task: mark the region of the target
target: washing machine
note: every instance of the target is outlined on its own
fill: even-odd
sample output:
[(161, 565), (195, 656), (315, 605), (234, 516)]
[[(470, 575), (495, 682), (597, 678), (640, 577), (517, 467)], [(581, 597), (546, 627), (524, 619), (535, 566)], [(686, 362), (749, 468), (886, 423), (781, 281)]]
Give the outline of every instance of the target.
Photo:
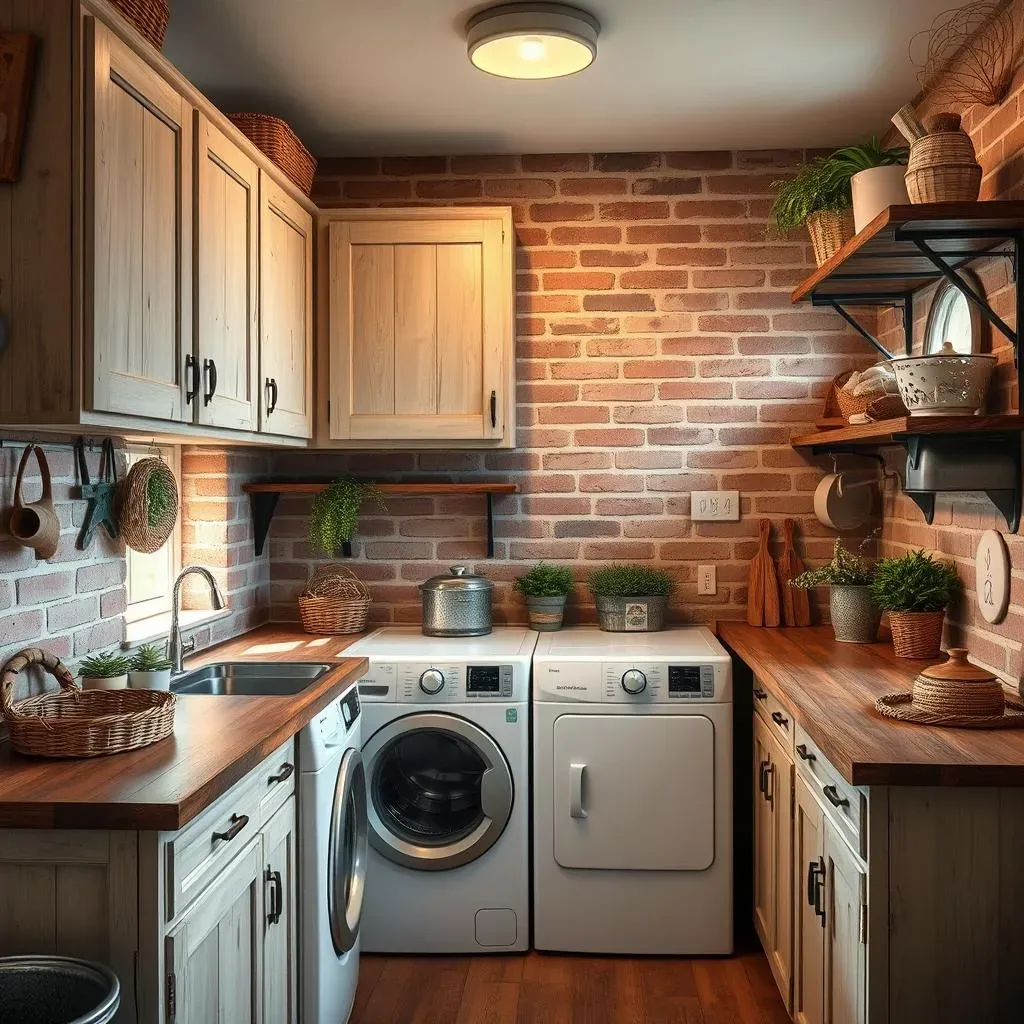
[(496, 953), (525, 950), (529, 947), (529, 705), (531, 659), (538, 634), (524, 628), (499, 627), (487, 636), (464, 638), (426, 637), (418, 627), (384, 627), (348, 648), (347, 655), (369, 659), (369, 669), (358, 685), (363, 707), (363, 756), (368, 782), (369, 859), (361, 936), (364, 951), (395, 953)]
[(368, 854), (366, 782), (361, 751), (361, 712), (357, 689), (353, 684), (339, 699), (331, 702), (298, 734), (298, 804), (299, 1018), (302, 1024), (343, 1024), (349, 1019), (357, 988), (360, 948), (360, 931)]
[(539, 635), (533, 670), (534, 785), (534, 944), (538, 949), (592, 953), (681, 955), (728, 954), (733, 950), (732, 683), (730, 658), (711, 632), (704, 627), (684, 627), (649, 633), (609, 633), (590, 626)]

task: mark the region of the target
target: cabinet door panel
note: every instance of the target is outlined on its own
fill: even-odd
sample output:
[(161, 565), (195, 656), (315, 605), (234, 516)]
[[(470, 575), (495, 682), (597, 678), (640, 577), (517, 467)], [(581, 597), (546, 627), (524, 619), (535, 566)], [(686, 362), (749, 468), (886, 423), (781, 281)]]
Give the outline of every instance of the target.
[[(267, 912), (264, 917), (264, 1018), (267, 1024), (294, 1024), (297, 1019), (297, 962), (296, 939), (297, 915), (295, 903), (296, 881), (295, 799), (289, 799), (275, 814), (263, 831), (265, 878), (267, 889)], [(274, 911), (271, 915), (271, 901)]]
[(771, 947), (775, 916), (774, 898), (775, 894), (772, 848), (772, 810), (764, 791), (765, 786), (764, 773), (771, 767), (770, 742), (766, 728), (759, 718), (755, 716), (754, 723), (754, 905), (755, 927), (767, 955)]
[[(824, 1024), (824, 972), (825, 922), (810, 899), (812, 866), (817, 876), (823, 876), (824, 870), (823, 814), (810, 790), (798, 773), (795, 782), (794, 870), (793, 878), (794, 896), (793, 1017), (796, 1024)], [(825, 909), (825, 894), (822, 890), (818, 903), (820, 909)], [(824, 890), (824, 878), (820, 877), (819, 886)]]
[(826, 931), (825, 977), (826, 981), (826, 1018), (829, 1024), (864, 1024), (866, 1017), (866, 945), (862, 938), (862, 908), (866, 903), (866, 875), (832, 823), (825, 820), (825, 856), (828, 874), (828, 902), (829, 918)]
[(439, 310), (442, 300), (438, 286), (438, 246), (417, 244), (394, 246), (394, 388), (393, 407), (396, 415), (432, 415), (438, 411), (438, 392), (437, 369), (440, 327)]
[(394, 409), (395, 346), (395, 307), (394, 247), (389, 245), (366, 245), (353, 248), (351, 252), (351, 314), (352, 334), (351, 369), (352, 389), (350, 407), (352, 416), (392, 416)]
[(438, 294), (437, 338), (438, 409), (441, 413), (472, 416), (484, 414), (483, 383), (483, 341), (482, 337), (483, 283), (482, 251), (480, 246), (465, 243), (437, 246), (438, 280), (447, 284)]
[(784, 1000), (789, 1008), (791, 1000), (792, 951), (793, 943), (793, 792), (794, 766), (788, 755), (775, 736), (769, 733), (767, 745), (772, 764), (770, 784), (772, 823), (772, 880), (774, 888), (774, 917), (767, 951), (772, 971)]

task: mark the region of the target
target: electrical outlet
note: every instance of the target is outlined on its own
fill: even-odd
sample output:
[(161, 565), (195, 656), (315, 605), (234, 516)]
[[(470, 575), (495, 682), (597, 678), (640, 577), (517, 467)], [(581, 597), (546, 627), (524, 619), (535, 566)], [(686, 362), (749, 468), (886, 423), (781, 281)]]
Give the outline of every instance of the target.
[(691, 496), (691, 521), (738, 521), (740, 517), (740, 491), (692, 491)]
[(698, 582), (697, 591), (698, 595), (715, 595), (717, 592), (717, 577), (716, 566), (712, 565), (698, 566)]

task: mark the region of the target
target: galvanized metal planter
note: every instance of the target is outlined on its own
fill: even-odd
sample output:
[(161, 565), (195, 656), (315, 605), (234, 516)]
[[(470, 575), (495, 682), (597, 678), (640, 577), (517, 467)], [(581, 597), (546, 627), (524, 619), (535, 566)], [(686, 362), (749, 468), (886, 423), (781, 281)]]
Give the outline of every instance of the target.
[(874, 605), (869, 586), (854, 586), (832, 585), (830, 589), (830, 610), (833, 630), (836, 642), (853, 643), (873, 643), (877, 641), (882, 612)]
[(562, 628), (565, 604), (567, 599), (565, 594), (553, 596), (527, 596), (527, 604), (530, 628), (539, 631), (555, 631)]
[(605, 631), (618, 632), (631, 632), (658, 631), (664, 628), (666, 611), (669, 598), (662, 596), (617, 597), (599, 596), (595, 598), (600, 628)]

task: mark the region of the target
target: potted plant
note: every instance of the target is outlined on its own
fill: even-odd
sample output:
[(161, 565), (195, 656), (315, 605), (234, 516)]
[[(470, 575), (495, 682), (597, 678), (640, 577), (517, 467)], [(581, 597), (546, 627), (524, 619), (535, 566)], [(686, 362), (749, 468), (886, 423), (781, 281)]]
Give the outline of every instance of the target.
[(131, 688), (169, 691), (171, 672), (171, 662), (163, 649), (152, 644), (142, 644), (129, 661), (129, 684)]
[(675, 579), (667, 572), (640, 564), (616, 564), (590, 572), (587, 583), (596, 603), (600, 629), (607, 631), (619, 632), (632, 631), (655, 631), (663, 628), (668, 600), (675, 588)]
[(319, 552), (333, 557), (345, 544), (349, 543), (358, 523), (360, 508), (368, 497), (374, 497), (382, 511), (384, 506), (376, 487), (351, 478), (344, 478), (331, 484), (314, 496), (311, 505), (307, 534), (308, 543), (314, 553)]
[(940, 653), (946, 608), (961, 590), (961, 581), (952, 563), (936, 558), (921, 549), (899, 557), (884, 558), (879, 561), (871, 585), (872, 595), (878, 607), (887, 612), (896, 656), (906, 658), (936, 658)]
[(88, 656), (80, 662), (79, 671), (83, 689), (100, 689), (113, 690), (127, 687), (129, 666), (128, 659), (116, 653), (102, 653)]
[(818, 157), (803, 167), (794, 178), (774, 183), (775, 193), (771, 214), (780, 233), (784, 235), (805, 226), (809, 230), (816, 263), (821, 266), (852, 237), (854, 232), (851, 205), (849, 175), (840, 173), (831, 157)]
[(530, 627), (538, 631), (554, 631), (561, 628), (566, 600), (573, 587), (573, 578), (571, 568), (563, 566), (549, 566), (542, 562), (515, 580), (515, 589), (526, 598)]
[(790, 585), (803, 589), (813, 589), (827, 584), (830, 588), (830, 614), (835, 641), (845, 643), (873, 643), (877, 640), (881, 614), (872, 597), (870, 586), (875, 570), (861, 552), (870, 538), (866, 538), (856, 553), (848, 551), (837, 537), (834, 544), (832, 560), (824, 566), (807, 571), (791, 581)]
[(889, 206), (909, 203), (905, 179), (906, 167), (909, 151), (906, 146), (882, 147), (875, 136), (867, 142), (839, 149), (832, 154), (829, 160), (836, 174), (849, 179), (852, 201), (855, 231), (859, 232)]

